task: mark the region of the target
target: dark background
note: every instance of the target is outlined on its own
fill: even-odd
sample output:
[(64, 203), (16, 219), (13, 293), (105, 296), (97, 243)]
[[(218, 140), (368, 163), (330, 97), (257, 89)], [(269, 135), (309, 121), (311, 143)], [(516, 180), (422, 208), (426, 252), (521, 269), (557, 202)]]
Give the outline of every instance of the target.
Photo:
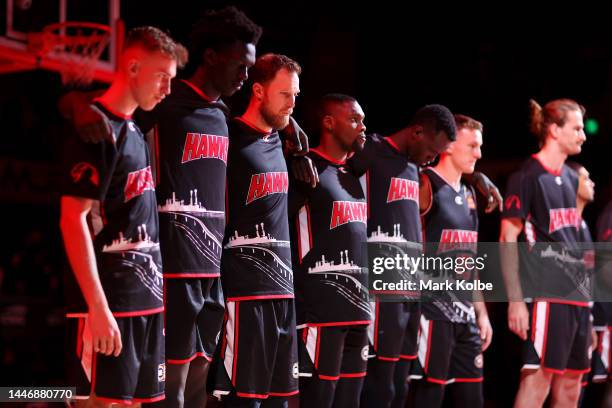
[[(318, 142), (313, 118), (317, 100), (327, 92), (341, 92), (355, 96), (365, 110), (368, 132), (388, 134), (406, 125), (414, 111), (426, 103), (445, 103), (453, 112), (467, 114), (485, 123), (483, 157), (477, 166), (491, 177), (503, 191), (507, 175), (538, 148), (534, 137), (527, 130), (529, 98), (543, 104), (555, 98), (570, 97), (587, 107), (587, 117), (598, 120), (599, 133), (589, 136), (581, 154), (575, 158), (589, 170), (596, 185), (596, 202), (587, 207), (585, 218), (593, 227), (598, 213), (612, 197), (610, 153), (612, 149), (612, 30), (603, 9), (557, 5), (554, 10), (512, 9), (510, 4), (497, 4), (495, 9), (471, 9), (433, 4), (426, 9), (411, 3), (402, 5), (389, 2), (233, 2), (264, 29), (257, 53), (275, 52), (286, 54), (301, 63), (303, 70), (295, 115), (309, 133), (312, 146)], [(63, 384), (60, 347), (62, 340), (61, 303), (61, 274), (66, 264), (57, 225), (58, 209), (54, 178), (58, 147), (61, 143), (61, 121), (54, 105), (63, 90), (57, 73), (35, 71), (0, 75), (0, 217), (3, 234), (0, 261), (0, 384)], [(485, 355), (486, 382), (485, 393), (492, 406), (507, 406), (512, 401), (518, 379), (518, 340), (506, 329), (504, 304), (488, 304), (495, 329), (493, 345)], [(156, 2), (140, 0), (123, 0), (121, 15), (128, 29), (140, 25), (154, 25), (169, 31), (179, 42), (188, 43), (188, 33), (203, 9), (226, 5), (218, 1), (189, 1)], [(54, 5), (34, 0), (31, 9), (16, 17), (18, 28), (34, 31), (57, 19)], [(70, 1), (69, 19), (106, 21), (106, 1)], [(497, 241), (499, 215), (482, 216), (481, 240)], [(246, 94), (244, 90), (230, 101), (237, 114)], [(4, 25), (4, 1), (0, 13)]]

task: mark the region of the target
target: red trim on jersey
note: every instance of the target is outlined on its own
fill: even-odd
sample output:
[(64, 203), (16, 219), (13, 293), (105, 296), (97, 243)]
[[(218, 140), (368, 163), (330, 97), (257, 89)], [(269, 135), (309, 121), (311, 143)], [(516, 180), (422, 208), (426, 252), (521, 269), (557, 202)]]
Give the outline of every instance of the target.
[(538, 161), (541, 166), (549, 173), (555, 176), (561, 176), (563, 165), (560, 170), (555, 170), (550, 168), (545, 165), (544, 164), (537, 155), (538, 154), (532, 154), (532, 158), (533, 158)]
[(427, 350), (426, 353), (425, 364), (424, 371), (427, 372), (431, 348), (432, 331), (433, 325), (433, 320), (430, 320), (429, 323)]
[(589, 307), (589, 302), (585, 302), (573, 301), (559, 299), (541, 298), (537, 298), (536, 301), (540, 301), (549, 303), (562, 304), (575, 306), (580, 307)]
[(242, 122), (249, 127), (259, 133), (264, 137), (268, 136), (272, 134), (272, 131), (266, 131), (260, 128), (251, 122), (247, 120), (244, 117), (240, 116), (242, 117), (237, 117), (236, 119)]
[(341, 378), (358, 378), (365, 377), (367, 373), (365, 372), (361, 372), (357, 373), (342, 373), (338, 376)]
[(301, 241), (300, 226), (300, 213), (301, 209), (299, 209), (297, 214), (295, 222), (295, 224), (297, 239), (298, 260), (301, 265), (303, 257), (302, 254), (301, 245), (302, 239)]
[(163, 277), (163, 304), (164, 308), (163, 319), (163, 332), (165, 336), (166, 320), (166, 316), (167, 312), (166, 308), (167, 290), (166, 279), (167, 278)]
[(82, 353), (83, 349), (83, 338), (82, 338), (84, 330), (84, 318), (83, 320), (82, 318), (78, 320), (77, 336), (76, 353), (77, 357), (81, 358)]
[(455, 378), (453, 379), (455, 383), (476, 383), (481, 382), (485, 379), (483, 377), (480, 377), (476, 378)]
[(430, 382), (442, 385), (446, 385), (446, 380), (438, 379), (436, 378), (426, 377), (426, 380)]
[(362, 321), (356, 321), (338, 322), (316, 323), (306, 323), (306, 326), (313, 327), (322, 327), (337, 326), (358, 325), (368, 325), (372, 322), (369, 320), (364, 320)]
[(319, 379), (323, 380), (327, 380), (334, 381), (339, 380), (340, 376), (329, 376), (321, 374), (319, 374)]
[(155, 154), (156, 160), (155, 166), (156, 170), (156, 186), (159, 184), (160, 180), (160, 159), (159, 138), (159, 134), (158, 125), (156, 124), (153, 129), (154, 129)]
[(303, 334), (302, 335), (302, 341), (305, 343), (307, 343), (308, 331), (308, 327), (301, 329)]
[[(370, 195), (371, 191), (370, 186), (370, 174), (369, 170), (365, 172), (366, 182), (366, 191), (367, 189), (366, 196), (366, 203), (371, 203)], [(371, 205), (367, 205), (367, 214), (368, 220), (371, 216)]]
[[(107, 216), (106, 218), (104, 206), (104, 201), (99, 201), (100, 213), (100, 217), (104, 226), (106, 226), (108, 223)], [(92, 237), (94, 236), (92, 233)]]
[(213, 278), (220, 277), (220, 273), (163, 273), (164, 279), (169, 278)]
[(227, 324), (228, 316), (227, 307), (224, 312), (223, 327), (222, 325), (223, 335), (221, 340), (222, 342), (221, 347), (220, 358), (224, 360), (225, 356), (225, 352), (227, 344)]
[(537, 330), (537, 302), (534, 302), (532, 307), (533, 307), (532, 321), (531, 326), (531, 339), (532, 343), (534, 343)]
[(375, 317), (374, 338), (374, 342), (373, 346), (375, 352), (376, 351), (378, 347), (378, 335), (379, 315), (379, 301), (380, 300), (376, 299), (375, 308)]
[(311, 221), (310, 208), (309, 204), (306, 204), (307, 223), (309, 235), (309, 241), (310, 249), (314, 248), (313, 247), (313, 237), (312, 239), (313, 233), (312, 235)]
[(417, 354), (411, 355), (404, 355), (400, 354), (400, 359), (407, 360), (413, 360), (417, 358)]
[(295, 391), (287, 392), (282, 392), (284, 393), (276, 392), (269, 392), (268, 394), (269, 396), (286, 397), (295, 395), (299, 394), (299, 390), (293, 390)]
[(96, 396), (96, 399), (105, 402), (122, 404), (127, 405), (131, 405), (134, 403), (152, 403), (160, 401), (165, 399), (165, 394), (156, 397), (141, 399), (143, 398), (123, 399), (116, 399)]
[(542, 351), (542, 355), (539, 360), (543, 363), (545, 360), (546, 351), (547, 347), (548, 327), (550, 312), (550, 303), (546, 303), (546, 314), (544, 330), (544, 334)]
[(236, 395), (240, 397), (247, 398), (267, 399), (269, 395), (267, 394), (256, 394), (248, 393), (236, 392)]
[(233, 359), (232, 368), (232, 383), (235, 388), (236, 385), (236, 374), (237, 364), (238, 350), (239, 336), (238, 338), (239, 330), (239, 307), (240, 303), (236, 301), (235, 305), (235, 309), (234, 340)]
[(320, 342), (322, 329), (321, 327), (318, 327), (316, 328), (317, 338), (316, 342), (317, 340), (315, 351), (315, 358), (314, 365), (317, 370), (318, 368), (318, 363), (320, 346)]
[(105, 110), (118, 117), (128, 120), (132, 119), (132, 115), (128, 115), (117, 111), (114, 109), (110, 107), (105, 103), (100, 100), (100, 98), (96, 98), (92, 101), (98, 103), (103, 106)]
[(400, 152), (400, 150), (396, 143), (390, 138), (392, 137), (384, 137), (383, 140), (384, 140), (393, 148), (397, 151)]
[(572, 369), (566, 368), (564, 371), (568, 373), (580, 374), (584, 374), (590, 372), (591, 370), (590, 366), (589, 368), (577, 370), (576, 369)]
[(250, 300), (254, 300), (277, 299), (293, 299), (295, 295), (291, 294), (288, 294), (284, 295), (259, 295), (251, 296), (235, 297), (231, 297), (227, 298), (227, 301), (237, 302)]
[(184, 79), (179, 80), (188, 86), (201, 97), (207, 102), (215, 102), (218, 100), (214, 100), (207, 95), (199, 88), (190, 82)]
[(545, 371), (551, 372), (555, 374), (564, 374), (565, 372), (565, 370), (562, 370), (550, 368), (543, 365), (540, 365), (540, 368)]
[(339, 165), (343, 165), (346, 164), (346, 160), (343, 161), (335, 159), (331, 157), (325, 153), (321, 152), (318, 148), (310, 148), (310, 151), (316, 154), (317, 154), (326, 160), (333, 164)]
[(202, 352), (196, 352), (195, 354), (190, 357), (186, 359), (181, 360), (175, 359), (168, 359), (167, 358), (166, 363), (176, 365), (180, 365), (188, 363), (199, 357), (202, 357), (209, 362), (211, 362), (212, 358)]
[(376, 358), (382, 361), (386, 361), (395, 362), (399, 361), (401, 359), (398, 357), (390, 357), (376, 356)]
[(228, 183), (226, 183), (225, 188), (225, 225), (227, 226), (229, 223), (229, 209), (228, 190)]
[(583, 388), (587, 386), (588, 385), (588, 381), (585, 381), (581, 383), (581, 385)]

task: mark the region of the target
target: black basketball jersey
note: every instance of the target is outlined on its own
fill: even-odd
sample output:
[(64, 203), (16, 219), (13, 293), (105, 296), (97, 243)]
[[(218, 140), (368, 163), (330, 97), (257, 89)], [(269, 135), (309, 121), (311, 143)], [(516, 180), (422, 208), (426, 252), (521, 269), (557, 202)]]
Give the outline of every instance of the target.
[[(458, 192), (432, 168), (427, 168), (422, 171), (423, 175), (429, 178), (432, 191), (432, 199), (430, 207), (423, 216), (423, 240), (427, 246), (425, 252), (428, 257), (450, 258), (465, 257), (474, 257), (477, 253), (478, 229), (478, 218), (474, 190), (461, 182)], [(444, 292), (440, 291), (424, 293), (425, 300), (422, 305), (422, 311), (428, 320), (446, 320), (458, 323), (463, 323), (475, 320), (475, 313), (471, 298), (472, 292), (464, 292), (454, 287), (453, 291)], [(426, 268), (424, 276), (442, 282), (447, 280), (451, 282), (458, 280), (470, 281), (474, 274), (470, 271), (450, 269)]]
[[(158, 238), (158, 218), (156, 208), (155, 188), (150, 165), (149, 150), (142, 134), (131, 118), (114, 112), (100, 103), (95, 103), (109, 119), (115, 138), (114, 143), (108, 140), (93, 144), (82, 142), (74, 131), (67, 135), (63, 159), (63, 195), (88, 198), (96, 201), (87, 218), (92, 232), (98, 272), (110, 310), (117, 316), (135, 316), (163, 311), (162, 267)], [(86, 304), (72, 274), (67, 281), (68, 309), (69, 317), (87, 313)]]
[(292, 179), (290, 197), (290, 207), (298, 209), (295, 214), (291, 214), (290, 222), (293, 262), (295, 274), (297, 324), (319, 323), (364, 324), (370, 322), (370, 309), (368, 297), (367, 257), (365, 244), (366, 240), (367, 204), (359, 180), (346, 165), (333, 159), (316, 149), (311, 149), (308, 155), (318, 170), (320, 182), (314, 189)]
[(526, 296), (547, 299), (554, 302), (568, 302), (579, 305), (587, 306), (590, 299), (590, 279), (582, 261), (583, 255), (579, 240), (579, 232), (581, 220), (576, 207), (576, 196), (578, 184), (578, 175), (564, 164), (560, 172), (555, 172), (544, 167), (535, 155), (523, 163), (519, 170), (510, 176), (504, 203), (503, 218), (519, 218), (524, 221), (524, 227), (519, 240), (527, 243), (528, 248), (521, 247), (521, 273)]
[[(604, 209), (599, 216), (597, 220), (596, 229), (597, 244), (598, 244), (596, 256), (597, 273), (609, 275), (612, 271), (610, 269), (612, 266), (612, 201)], [(596, 290), (601, 289), (600, 297), (603, 301), (595, 302), (593, 310), (594, 326), (612, 326), (612, 301), (604, 301), (612, 298), (612, 292), (606, 278), (600, 287), (595, 287)]]
[(153, 127), (155, 131), (155, 145), (157, 168), (157, 194), (160, 223), (160, 240), (164, 266), (165, 278), (196, 277), (217, 277), (220, 273), (220, 263), (225, 220), (225, 190), (227, 158), (229, 142), (226, 118), (221, 101), (211, 105), (211, 100), (196, 87), (186, 80), (175, 80), (172, 84), (172, 92), (151, 112), (138, 111), (137, 119), (146, 129)]
[(223, 244), (222, 267), (222, 281), (225, 294), (229, 300), (284, 298), (293, 298), (293, 274), (291, 264), (287, 205), (289, 180), (286, 164), (283, 154), (281, 141), (277, 132), (267, 133), (258, 129), (241, 118), (234, 118), (229, 125), (231, 143), (228, 156), (227, 185), (227, 222)]
[[(407, 156), (401, 153), (391, 138), (373, 134), (368, 136), (363, 150), (355, 154), (349, 162), (354, 171), (361, 176), (360, 180), (368, 203), (368, 251), (370, 259), (381, 257), (395, 258), (399, 254), (400, 256), (419, 257), (422, 252), (421, 240), (422, 234), (419, 206), (419, 171), (417, 166), (409, 160)], [(404, 280), (416, 280), (418, 275), (407, 270), (386, 271), (385, 279), (392, 282), (400, 282)], [(410, 298), (418, 298), (418, 290), (402, 293)], [(376, 289), (371, 292), (377, 293)], [(379, 291), (385, 293), (390, 291)]]

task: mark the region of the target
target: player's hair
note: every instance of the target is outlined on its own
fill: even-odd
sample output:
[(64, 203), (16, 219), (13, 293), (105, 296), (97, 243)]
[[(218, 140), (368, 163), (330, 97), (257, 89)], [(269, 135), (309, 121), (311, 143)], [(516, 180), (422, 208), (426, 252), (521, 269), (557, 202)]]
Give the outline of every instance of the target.
[(338, 105), (340, 104), (357, 102), (355, 98), (351, 96), (345, 94), (335, 93), (331, 93), (323, 96), (319, 103), (318, 110), (318, 114), (319, 122), (321, 122), (326, 115), (331, 115), (332, 111), (332, 106)]
[(545, 104), (543, 108), (533, 99), (529, 99), (530, 119), (530, 130), (537, 138), (540, 147), (544, 145), (549, 127), (553, 124), (563, 127), (567, 119), (567, 113), (571, 111), (580, 111), (584, 116), (585, 112), (585, 108), (574, 100), (565, 98), (551, 101)]
[(208, 48), (218, 51), (238, 41), (248, 44), (250, 43), (256, 45), (262, 33), (262, 28), (249, 19), (243, 12), (233, 6), (228, 6), (219, 10), (213, 10), (207, 11), (199, 21), (193, 26), (190, 41), (190, 52), (192, 56), (192, 60), (189, 66), (198, 66), (202, 64), (204, 53)]
[(427, 130), (432, 130), (436, 133), (443, 132), (451, 142), (456, 139), (456, 129), (455, 118), (449, 109), (442, 105), (436, 104), (432, 104), (421, 107), (414, 115), (410, 123), (411, 126), (416, 125), (421, 125)]
[(301, 68), (299, 64), (290, 58), (286, 56), (278, 54), (268, 53), (257, 58), (256, 62), (249, 70), (248, 76), (251, 84), (258, 83), (265, 84), (273, 79), (279, 70), (284, 69), (290, 72), (295, 72), (298, 76), (301, 72)]
[(129, 49), (135, 47), (140, 47), (149, 52), (160, 52), (165, 55), (174, 59), (179, 67), (183, 67), (187, 61), (188, 57), (188, 53), (185, 47), (179, 43), (175, 41), (167, 34), (155, 27), (148, 26), (134, 28), (129, 31), (125, 42), (124, 49)]
[(480, 122), (468, 116), (460, 114), (455, 114), (454, 117), (457, 131), (463, 129), (477, 130), (483, 133), (483, 124)]

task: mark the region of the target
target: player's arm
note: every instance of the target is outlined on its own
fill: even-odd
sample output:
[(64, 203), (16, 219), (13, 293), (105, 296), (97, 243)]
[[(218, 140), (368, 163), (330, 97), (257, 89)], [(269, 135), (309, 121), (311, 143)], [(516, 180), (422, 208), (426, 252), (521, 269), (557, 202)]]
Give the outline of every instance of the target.
[(516, 334), (526, 341), (527, 335), (529, 314), (524, 300), (519, 275), (519, 270), (518, 237), (524, 226), (523, 220), (519, 218), (504, 218), (501, 223), (500, 240), (500, 256), (502, 273), (509, 301), (508, 316), (508, 323), (510, 330)]
[(93, 201), (89, 199), (70, 196), (63, 196), (61, 200), (61, 211), (60, 226), (68, 259), (88, 306), (88, 322), (92, 335), (94, 351), (107, 355), (118, 356), (122, 349), (121, 338), (117, 323), (110, 310), (99, 278), (93, 244), (86, 220), (87, 215), (91, 209)]
[(488, 314), (485, 302), (480, 291), (474, 291), (474, 309), (475, 309), (477, 325), (480, 331), (480, 335), (482, 342), (482, 350), (483, 352), (488, 348), (492, 341), (493, 331)]
[(429, 178), (426, 174), (421, 172), (419, 175), (419, 205), (420, 215), (424, 216), (431, 208), (433, 200), (433, 194), (432, 189), (431, 182)]

